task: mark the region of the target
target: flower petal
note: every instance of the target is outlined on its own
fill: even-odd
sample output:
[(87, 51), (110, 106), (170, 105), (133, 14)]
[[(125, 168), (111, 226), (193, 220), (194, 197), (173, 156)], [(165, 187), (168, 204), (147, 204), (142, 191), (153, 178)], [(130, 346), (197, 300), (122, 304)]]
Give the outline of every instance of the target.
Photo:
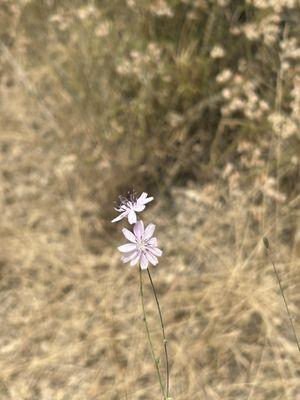
[(155, 225), (151, 223), (147, 226), (143, 235), (144, 240), (147, 240), (151, 238), (155, 230)]
[(158, 264), (158, 260), (156, 256), (151, 253), (150, 251), (146, 251), (146, 253), (145, 253), (148, 260), (152, 265), (154, 265)]
[(132, 224), (136, 223), (137, 219), (135, 212), (133, 209), (131, 209), (128, 214), (128, 220), (130, 224)]
[(149, 264), (148, 260), (145, 255), (146, 254), (142, 254), (140, 260), (140, 266), (142, 270), (144, 270), (148, 268), (148, 264)]
[(121, 205), (114, 208), (116, 211), (121, 212), (129, 211), (128, 207), (124, 204)]
[(161, 256), (163, 254), (162, 250), (159, 249), (159, 248), (153, 246), (153, 247), (148, 248), (150, 249), (146, 249), (151, 252), (153, 254), (157, 256)]
[(133, 205), (133, 207), (136, 212), (140, 212), (144, 210), (145, 209), (145, 205), (144, 204), (136, 203)]
[(122, 231), (126, 239), (128, 239), (130, 242), (135, 243), (136, 243), (136, 238), (134, 234), (126, 228), (123, 228)]
[(147, 198), (148, 194), (145, 192), (143, 192), (139, 197), (136, 202), (139, 204), (143, 204), (143, 205), (148, 203), (153, 200), (153, 197), (151, 197)]
[(136, 257), (133, 259), (132, 260), (130, 263), (131, 267), (132, 266), (136, 265), (139, 261), (140, 259), (140, 254), (141, 256), (140, 252), (137, 252)]
[(111, 219), (111, 223), (113, 223), (121, 220), (125, 217), (126, 217), (127, 214), (128, 213), (124, 212), (118, 216), (112, 220)]
[(154, 199), (153, 197), (149, 197), (144, 200), (144, 204), (146, 204), (150, 202)]
[(158, 244), (157, 238), (155, 237), (153, 237), (149, 239), (147, 243), (148, 244), (152, 246), (157, 246)]
[(143, 204), (144, 200), (147, 198), (147, 194), (148, 193), (144, 192), (137, 198), (136, 202), (142, 204)]
[(142, 220), (138, 220), (134, 226), (133, 230), (135, 235), (137, 239), (141, 239), (142, 236), (144, 232), (144, 225)]
[(125, 244), (118, 247), (118, 250), (121, 252), (128, 253), (133, 251), (136, 250), (136, 244), (131, 243), (129, 244)]
[(138, 253), (137, 251), (133, 251), (133, 252), (125, 254), (121, 259), (123, 263), (126, 263), (134, 259), (134, 257), (135, 259)]

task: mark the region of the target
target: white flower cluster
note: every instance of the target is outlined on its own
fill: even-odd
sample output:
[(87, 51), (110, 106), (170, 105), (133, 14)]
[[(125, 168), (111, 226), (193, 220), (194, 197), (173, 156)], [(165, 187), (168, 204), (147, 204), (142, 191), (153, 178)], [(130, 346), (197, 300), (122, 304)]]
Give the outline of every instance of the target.
[(130, 224), (134, 224), (133, 232), (124, 227), (122, 231), (129, 243), (119, 246), (118, 250), (123, 253), (122, 259), (123, 263), (130, 262), (130, 266), (134, 266), (140, 264), (141, 269), (148, 269), (149, 263), (155, 266), (158, 262), (157, 257), (161, 256), (162, 252), (158, 247), (158, 243), (157, 238), (153, 237), (155, 229), (155, 225), (151, 223), (145, 228), (143, 221), (137, 219), (137, 213), (143, 211), (145, 208), (146, 204), (152, 201), (154, 197), (148, 197), (147, 193), (144, 192), (137, 198), (134, 193), (130, 193), (127, 197), (120, 196), (120, 205), (114, 209), (120, 213), (120, 214), (110, 222), (116, 222), (126, 218)]

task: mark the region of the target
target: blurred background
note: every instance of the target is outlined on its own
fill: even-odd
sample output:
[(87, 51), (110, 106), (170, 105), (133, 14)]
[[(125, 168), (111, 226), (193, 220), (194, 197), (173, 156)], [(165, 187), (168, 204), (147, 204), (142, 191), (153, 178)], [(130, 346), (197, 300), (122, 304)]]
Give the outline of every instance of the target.
[[(118, 196), (132, 189), (155, 196), (143, 214), (144, 221), (157, 224), (156, 235), (165, 254), (151, 271), (161, 303), (166, 326), (171, 364), (171, 393), (175, 400), (300, 400), (300, 358), (271, 265), (263, 248), (262, 237), (268, 236), (297, 331), (300, 337), (300, 53), (300, 8), (298, 0), (63, 0), (0, 0), (0, 311), (0, 398), (6, 400), (151, 400), (161, 398), (141, 316), (138, 269), (122, 264), (116, 247), (124, 242), (121, 232), (122, 223), (110, 224)], [(159, 322), (151, 289), (145, 276), (145, 300), (156, 351), (161, 354), (161, 369), (165, 373)]]

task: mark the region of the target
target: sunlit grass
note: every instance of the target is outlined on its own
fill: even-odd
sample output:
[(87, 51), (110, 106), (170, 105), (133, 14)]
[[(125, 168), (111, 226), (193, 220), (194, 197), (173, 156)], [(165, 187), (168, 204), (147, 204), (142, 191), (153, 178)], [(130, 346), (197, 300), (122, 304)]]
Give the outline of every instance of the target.
[[(140, 307), (138, 270), (124, 268), (115, 249), (119, 241), (111, 223), (115, 196), (132, 188), (153, 193), (160, 200), (148, 210), (160, 228), (160, 239), (165, 261), (152, 271), (164, 313), (171, 364), (171, 392), (174, 400), (199, 399), (295, 400), (299, 394), (299, 357), (274, 272), (264, 252), (262, 238), (267, 236), (275, 249), (275, 261), (299, 337), (299, 276), (299, 192), (299, 7), (274, 0), (270, 8), (232, 2), (197, 2), (181, 1), (141, 2), (129, 1), (77, 2), (2, 1), (0, 9), (0, 116), (0, 197), (1, 211), (0, 300), (1, 308), (0, 359), (0, 397), (10, 399), (158, 399), (160, 393), (147, 347)], [(150, 327), (157, 326), (155, 303), (146, 303)], [(154, 347), (161, 350), (161, 331), (153, 329)], [(151, 298), (151, 286), (144, 285), (146, 298)]]

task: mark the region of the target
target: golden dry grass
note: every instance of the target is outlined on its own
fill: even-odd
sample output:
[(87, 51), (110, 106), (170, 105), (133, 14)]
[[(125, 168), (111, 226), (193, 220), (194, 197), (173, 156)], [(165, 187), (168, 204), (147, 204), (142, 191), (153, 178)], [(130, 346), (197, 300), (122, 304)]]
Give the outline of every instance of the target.
[[(1, 133), (2, 206), (1, 247), (1, 397), (7, 399), (126, 399), (159, 399), (159, 390), (149, 352), (141, 318), (137, 271), (121, 264), (115, 246), (117, 242), (108, 235), (89, 249), (88, 230), (96, 205), (87, 203), (82, 183), (73, 171), (63, 177), (55, 174), (60, 147), (56, 140), (49, 146), (49, 138), (40, 138), (21, 129), (13, 135)], [(159, 239), (166, 254), (153, 272), (164, 312), (171, 359), (171, 386), (174, 399), (296, 399), (299, 394), (299, 358), (272, 269), (263, 253), (261, 239), (264, 234), (272, 235), (274, 226), (268, 221), (253, 228), (248, 205), (243, 202), (244, 194), (236, 200), (227, 198), (225, 203), (208, 201), (202, 193), (202, 188), (196, 186), (189, 189), (172, 189), (172, 200), (156, 197), (156, 204), (145, 218), (157, 222)], [(297, 247), (274, 239), (275, 255), (292, 312), (298, 317), (300, 274)], [(146, 298), (152, 328), (156, 334), (156, 348), (160, 349), (160, 333), (151, 291), (147, 289)], [(281, 222), (291, 218), (291, 209), (282, 207)], [(86, 214), (81, 210), (86, 203)]]

